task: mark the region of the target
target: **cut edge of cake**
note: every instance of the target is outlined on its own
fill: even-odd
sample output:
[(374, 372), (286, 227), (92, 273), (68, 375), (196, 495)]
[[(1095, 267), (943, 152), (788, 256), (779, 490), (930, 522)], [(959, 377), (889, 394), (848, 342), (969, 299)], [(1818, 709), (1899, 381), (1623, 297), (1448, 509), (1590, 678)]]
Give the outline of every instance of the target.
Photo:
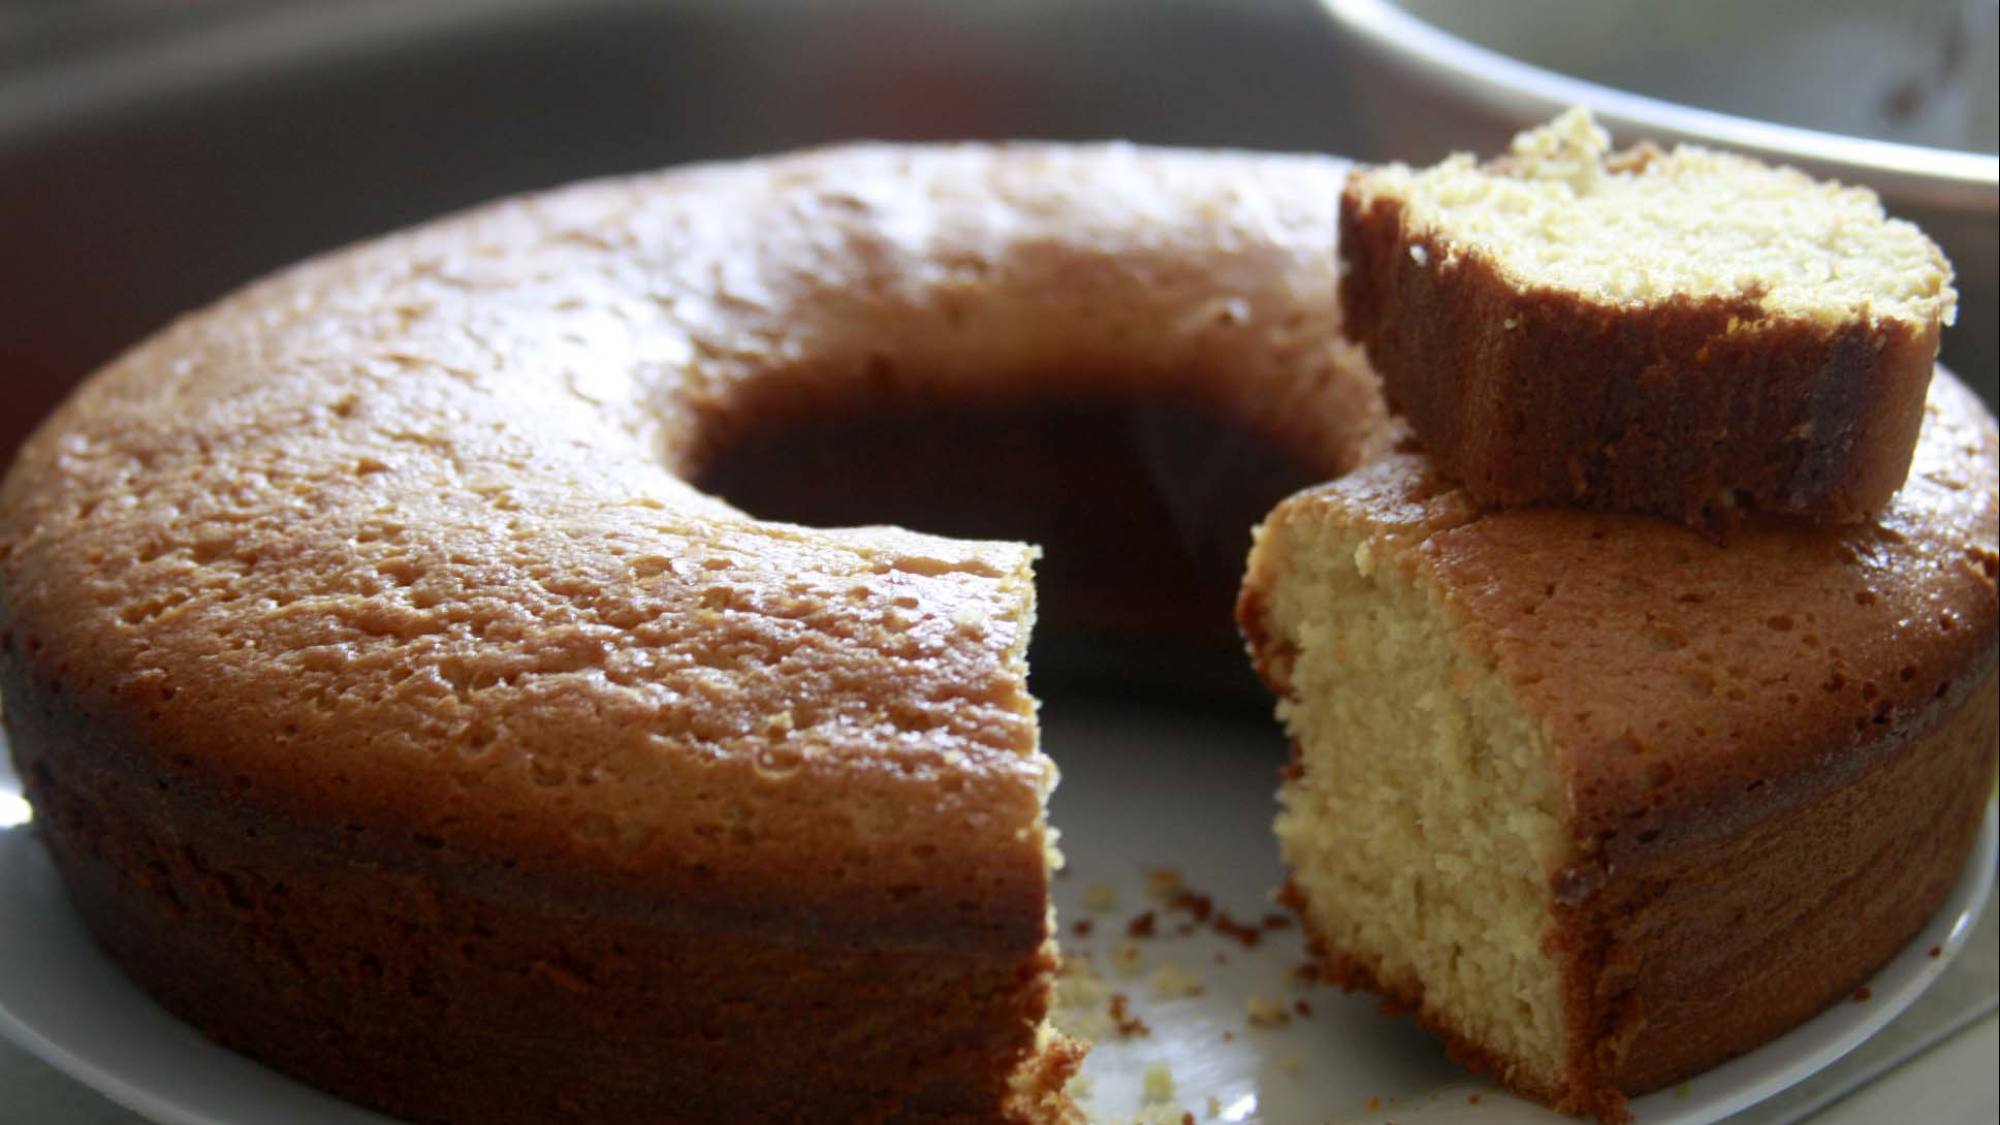
[[(1090, 1042), (1059, 1029), (1056, 1022), (1056, 990), (1062, 964), (1056, 906), (1052, 895), (1048, 896), (1046, 936), (1039, 955), (1034, 987), (1039, 1014), (1034, 1023), (1034, 1039), (1011, 1079), (999, 1112), (1008, 1125), (1084, 1125), (1086, 1118), (1070, 1088), (1091, 1048)], [(1026, 544), (1023, 568), (1010, 577), (1009, 586), (1019, 608), (1012, 643), (1003, 656), (1003, 664), (1022, 686), (1020, 695), (1029, 709), (1039, 712), (1040, 701), (1027, 690), (1030, 668), (1028, 653), (1037, 617), (1037, 592), (1033, 569), (1041, 554), (1040, 548)], [(1039, 793), (1040, 807), (1036, 823), (1041, 833), (1047, 876), (1052, 879), (1067, 863), (1060, 847), (1060, 830), (1048, 820), (1048, 803), (1061, 778), (1058, 764), (1041, 747), (1039, 718), (1030, 724), (1034, 743), (1029, 751), (1044, 770)]]
[[(1301, 918), (1319, 973), (1335, 985), (1377, 993), (1444, 1039), (1453, 1058), (1565, 1109), (1594, 1111), (1588, 1082), (1576, 1078), (1565, 1020), (1564, 975), (1543, 948), (1551, 882), (1566, 856), (1567, 795), (1542, 732), (1510, 703), (1494, 661), (1466, 647), (1421, 561), (1421, 544), (1430, 532), (1473, 517), (1466, 505), (1402, 507), (1404, 522), (1372, 527), (1323, 498), (1325, 488), (1293, 497), (1257, 530), (1239, 617), (1292, 744), (1274, 828), (1289, 874), (1281, 899)], [(1511, 813), (1496, 820), (1487, 810), (1504, 800)]]

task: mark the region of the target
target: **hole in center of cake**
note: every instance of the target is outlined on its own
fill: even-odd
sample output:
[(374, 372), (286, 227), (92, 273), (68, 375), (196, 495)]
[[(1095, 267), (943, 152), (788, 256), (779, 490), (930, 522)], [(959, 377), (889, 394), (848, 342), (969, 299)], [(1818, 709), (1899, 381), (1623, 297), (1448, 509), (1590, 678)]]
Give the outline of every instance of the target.
[(1232, 616), (1251, 529), (1277, 500), (1325, 476), (1306, 467), (1277, 441), (1180, 399), (1072, 395), (973, 404), (908, 402), (762, 421), (738, 432), (707, 457), (695, 483), (759, 517), (817, 526), (892, 524), (953, 537), (1024, 540), (1044, 548), (1037, 570), (1038, 615), (1032, 659), (1038, 695), (1074, 693), (1150, 700), (1169, 696), (1233, 708), (1260, 719), (1268, 714), (1268, 698), (1247, 668)]

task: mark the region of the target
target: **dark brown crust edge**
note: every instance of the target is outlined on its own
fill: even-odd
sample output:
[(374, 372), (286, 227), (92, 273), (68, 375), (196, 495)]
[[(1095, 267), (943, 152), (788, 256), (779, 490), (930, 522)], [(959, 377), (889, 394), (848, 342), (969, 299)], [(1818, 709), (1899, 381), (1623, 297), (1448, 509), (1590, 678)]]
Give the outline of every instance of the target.
[(1602, 1096), (1612, 1089), (1633, 1096), (1668, 1086), (1756, 1048), (1849, 997), (1902, 948), (1950, 895), (1973, 848), (1992, 789), (2000, 702), (1991, 655), (1967, 679), (1973, 686), (1934, 727), (1907, 737), (1849, 782), (1784, 801), (1741, 831), (1625, 856), (1602, 887), (1583, 897), (1566, 896), (1558, 876), (1554, 922), (1544, 945), (1564, 962), (1566, 1022), (1578, 1037), (1570, 1062), (1572, 1112), (1594, 1112), (1609, 1122)]
[[(850, 1121), (972, 1125), (1042, 1125), (1067, 1120), (1063, 1088), (1085, 1051), (1064, 1038), (1036, 1043), (1056, 959), (1048, 944), (848, 943), (734, 922), (702, 929), (640, 914), (608, 915), (545, 876), (439, 852), (356, 826), (316, 828), (263, 814), (192, 763), (168, 764), (95, 728), (53, 696), (7, 678), (5, 720), (11, 751), (68, 894), (99, 946), (161, 1004), (217, 1041), (326, 1091), (401, 1118), (445, 1125)], [(843, 1012), (838, 1050), (819, 1014)], [(788, 1059), (785, 1067), (745, 1066), (749, 1059)]]
[(1652, 513), (1695, 525), (1728, 526), (1746, 510), (1796, 515), (1822, 522), (1860, 521), (1887, 502), (1908, 473), (1938, 344), (1938, 329), (1889, 320), (1828, 328), (1797, 320), (1772, 321), (1732, 333), (1732, 324), (1762, 320), (1756, 298), (1679, 299), (1642, 309), (1621, 309), (1584, 300), (1574, 293), (1518, 288), (1478, 254), (1455, 253), (1406, 229), (1403, 204), (1390, 197), (1361, 198), (1350, 179), (1340, 208), (1340, 301), (1346, 333), (1367, 349), (1392, 409), (1404, 414), (1441, 467), (1485, 506), (1559, 506)]

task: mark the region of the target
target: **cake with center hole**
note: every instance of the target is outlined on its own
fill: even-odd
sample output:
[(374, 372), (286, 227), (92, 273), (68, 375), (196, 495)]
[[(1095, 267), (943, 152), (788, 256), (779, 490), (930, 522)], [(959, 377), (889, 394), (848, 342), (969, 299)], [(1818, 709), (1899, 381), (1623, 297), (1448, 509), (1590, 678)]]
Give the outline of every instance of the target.
[(789, 413), (1167, 394), (1265, 436), (1326, 479), (1371, 466), (1282, 506), (1261, 533), (1242, 616), (1301, 747), (1279, 827), (1297, 902), (1336, 973), (1414, 1004), (1475, 1062), (1561, 1107), (1615, 1115), (1620, 1098), (1775, 1035), (1880, 959), (1940, 895), (1986, 792), (1994, 659), (1992, 427), (1982, 408), (1942, 377), (1912, 482), (1874, 522), (1804, 533), (1758, 527), (1727, 550), (1667, 523), (1562, 512), (1482, 516), (1418, 454), (1396, 453), (1373, 373), (1340, 331), (1333, 256), (1340, 161), (1110, 146), (857, 146), (585, 185), (499, 204), (300, 265), (179, 321), (94, 376), (29, 440), (0, 487), (0, 684), (9, 743), (68, 893), (98, 941), (151, 995), (219, 1040), (351, 1100), (420, 1122), (1060, 1122), (1077, 1114), (1063, 1088), (1083, 1050), (1046, 1025), (1056, 955), (1048, 885), (1059, 855), (1043, 810), (1056, 770), (1039, 746), (1024, 657), (1035, 609), (1029, 545), (760, 520), (687, 482), (735, 436)]

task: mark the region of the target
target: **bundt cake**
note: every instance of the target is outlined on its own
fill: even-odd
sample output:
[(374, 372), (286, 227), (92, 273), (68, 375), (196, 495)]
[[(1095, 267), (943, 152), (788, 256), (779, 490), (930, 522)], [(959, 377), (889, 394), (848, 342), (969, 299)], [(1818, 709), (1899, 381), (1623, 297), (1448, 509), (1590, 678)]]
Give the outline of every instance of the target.
[(0, 487), (0, 687), (8, 736), (50, 852), (96, 940), (152, 995), (220, 1040), (352, 1100), (423, 1122), (1059, 1122), (1076, 1115), (1063, 1087), (1083, 1048), (1049, 1029), (1055, 836), (1042, 811), (1056, 771), (1040, 750), (1023, 656), (1035, 612), (1031, 547), (874, 527), (822, 529), (758, 519), (687, 482), (741, 435), (775, 420), (921, 403), (973, 409), (1078, 397), (1165, 396), (1227, 418), (1335, 482), (1282, 504), (1259, 533), (1240, 616), (1299, 747), (1278, 827), (1299, 908), (1329, 969), (1416, 1007), (1472, 1060), (1561, 1107), (1615, 1116), (1621, 1099), (1771, 1037), (1869, 971), (1943, 894), (1988, 789), (1995, 667), (1993, 426), (1981, 406), (1940, 376), (1912, 481), (1873, 521), (1802, 529), (1753, 514), (1728, 544), (1647, 516), (1524, 510), (1485, 514), (1447, 477), (1449, 451), (1396, 451), (1373, 372), (1341, 334), (1333, 249), (1344, 164), (1328, 159), (1086, 146), (857, 146), (585, 185), (496, 205), (298, 266), (177, 323), (95, 375), (30, 439)]

